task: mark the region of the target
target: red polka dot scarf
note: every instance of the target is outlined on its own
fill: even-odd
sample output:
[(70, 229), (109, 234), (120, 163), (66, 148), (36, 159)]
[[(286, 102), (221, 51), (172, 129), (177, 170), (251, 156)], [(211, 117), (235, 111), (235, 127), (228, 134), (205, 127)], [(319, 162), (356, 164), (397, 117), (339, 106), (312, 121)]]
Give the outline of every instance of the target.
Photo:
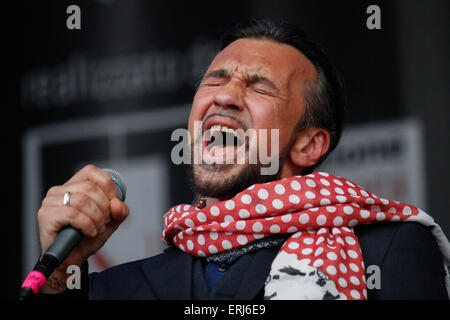
[(182, 250), (195, 256), (202, 257), (234, 249), (248, 244), (256, 240), (282, 233), (291, 235), (282, 246), (271, 266), (271, 270), (265, 285), (265, 299), (367, 299), (367, 293), (364, 263), (359, 243), (352, 228), (360, 224), (390, 221), (415, 221), (430, 227), (443, 255), (443, 260), (447, 271), (450, 264), (450, 244), (440, 228), (428, 214), (413, 206), (381, 198), (346, 179), (326, 173), (320, 172), (302, 176), (295, 176), (264, 184), (253, 185), (239, 193), (233, 198), (201, 209), (188, 205), (173, 206), (164, 216), (165, 228), (162, 235), (164, 243), (175, 245)]

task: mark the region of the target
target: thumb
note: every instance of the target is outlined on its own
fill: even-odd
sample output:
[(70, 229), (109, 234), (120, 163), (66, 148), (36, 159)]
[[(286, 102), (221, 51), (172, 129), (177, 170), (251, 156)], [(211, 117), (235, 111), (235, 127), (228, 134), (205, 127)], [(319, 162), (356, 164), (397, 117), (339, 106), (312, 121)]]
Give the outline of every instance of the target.
[(93, 240), (89, 246), (82, 247), (87, 251), (80, 254), (87, 258), (99, 250), (109, 238), (129, 215), (129, 209), (127, 205), (123, 202), (117, 198), (113, 198), (110, 202), (110, 210), (112, 219), (106, 225), (105, 231), (100, 233), (93, 239), (81, 239), (88, 241)]
[(113, 198), (110, 202), (111, 213), (112, 215), (113, 220), (120, 221), (124, 220), (129, 214), (129, 209), (127, 205), (123, 202), (117, 198)]

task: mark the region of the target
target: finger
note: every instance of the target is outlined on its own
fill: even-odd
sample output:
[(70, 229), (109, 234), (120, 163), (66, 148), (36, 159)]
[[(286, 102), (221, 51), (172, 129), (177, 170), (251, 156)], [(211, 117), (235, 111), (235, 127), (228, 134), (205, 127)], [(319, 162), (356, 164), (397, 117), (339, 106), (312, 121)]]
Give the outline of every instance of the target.
[(56, 186), (51, 188), (48, 192), (46, 198), (53, 196), (60, 197), (61, 201), (58, 205), (62, 205), (62, 200), (66, 192), (70, 192), (72, 196), (73, 195), (78, 193), (83, 194), (93, 200), (104, 214), (109, 214), (109, 198), (105, 193), (98, 185), (94, 183), (89, 180), (85, 180), (76, 182), (68, 183), (61, 186)]
[(72, 207), (62, 206), (64, 207), (48, 207), (42, 208), (38, 213), (38, 220), (40, 226), (48, 226), (47, 232), (48, 232), (50, 237), (54, 239), (62, 227), (69, 225), (79, 230), (86, 236), (90, 237), (94, 237), (99, 233), (92, 219), (88, 216), (77, 209)]
[[(87, 215), (92, 219), (100, 233), (103, 229), (104, 231), (105, 226), (111, 219), (109, 212), (109, 209), (105, 211), (104, 209), (100, 208), (98, 204), (85, 194), (81, 193), (71, 193), (69, 202), (68, 206), (75, 208)], [(46, 197), (43, 201), (42, 205), (45, 207), (59, 207), (63, 206), (62, 201), (63, 195), (58, 194), (54, 194)]]
[(103, 190), (110, 200), (117, 196), (114, 183), (110, 175), (103, 170), (91, 164), (89, 164), (76, 173), (67, 183), (71, 183), (85, 180), (89, 180), (93, 182), (99, 186)]

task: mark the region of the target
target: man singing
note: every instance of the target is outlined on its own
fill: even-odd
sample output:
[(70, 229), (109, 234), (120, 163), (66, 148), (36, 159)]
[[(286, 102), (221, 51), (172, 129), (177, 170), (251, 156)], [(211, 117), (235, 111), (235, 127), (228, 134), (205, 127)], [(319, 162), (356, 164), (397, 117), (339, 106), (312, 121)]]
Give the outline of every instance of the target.
[[(224, 37), (221, 51), (216, 55), (200, 82), (193, 100), (188, 126), (191, 142), (191, 162), (187, 167), (188, 182), (199, 198), (195, 205), (177, 204), (164, 215), (163, 241), (170, 245), (163, 254), (113, 267), (102, 272), (87, 275), (86, 259), (100, 248), (130, 212), (127, 205), (116, 198), (113, 182), (108, 174), (92, 165), (86, 166), (63, 185), (52, 187), (47, 194), (38, 213), (41, 248), (44, 253), (63, 226), (70, 225), (82, 231), (85, 236), (40, 290), (40, 295), (87, 296), (91, 299), (442, 299), (448, 299), (446, 280), (450, 258), (450, 245), (439, 227), (428, 214), (413, 206), (381, 198), (346, 179), (314, 170), (336, 146), (341, 136), (344, 104), (343, 89), (337, 73), (324, 53), (305, 34), (289, 24), (255, 20), (239, 26)], [(73, 264), (83, 266), (85, 280), (81, 290), (66, 290), (66, 267)], [(264, 162), (260, 156), (264, 152), (272, 161)], [(201, 131), (193, 129), (199, 123)]]

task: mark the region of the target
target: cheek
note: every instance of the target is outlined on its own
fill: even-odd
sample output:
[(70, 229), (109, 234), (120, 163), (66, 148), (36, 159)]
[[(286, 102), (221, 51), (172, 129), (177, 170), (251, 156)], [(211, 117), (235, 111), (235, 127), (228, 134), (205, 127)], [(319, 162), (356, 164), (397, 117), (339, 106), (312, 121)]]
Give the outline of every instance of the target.
[[(285, 112), (287, 106), (274, 105), (276, 104), (264, 102), (265, 104), (261, 103), (254, 103), (255, 108), (251, 111), (253, 120), (254, 127), (257, 131), (258, 137), (262, 137), (260, 129), (266, 129), (267, 144), (266, 144), (269, 154), (275, 153), (282, 150), (289, 142), (291, 138), (292, 132), (296, 122), (293, 116)], [(272, 131), (274, 128), (278, 133)]]
[(212, 95), (205, 92), (205, 89), (199, 89), (195, 95), (193, 101), (190, 113), (188, 127), (189, 132), (193, 135), (194, 125), (194, 121), (202, 121), (206, 112), (208, 108), (212, 103), (210, 98)]
[(280, 118), (280, 112), (277, 110), (282, 109), (276, 103), (268, 99), (251, 97), (247, 97), (246, 101), (249, 111), (251, 115), (253, 127), (256, 129), (263, 129), (278, 128), (279, 126), (278, 122)]

